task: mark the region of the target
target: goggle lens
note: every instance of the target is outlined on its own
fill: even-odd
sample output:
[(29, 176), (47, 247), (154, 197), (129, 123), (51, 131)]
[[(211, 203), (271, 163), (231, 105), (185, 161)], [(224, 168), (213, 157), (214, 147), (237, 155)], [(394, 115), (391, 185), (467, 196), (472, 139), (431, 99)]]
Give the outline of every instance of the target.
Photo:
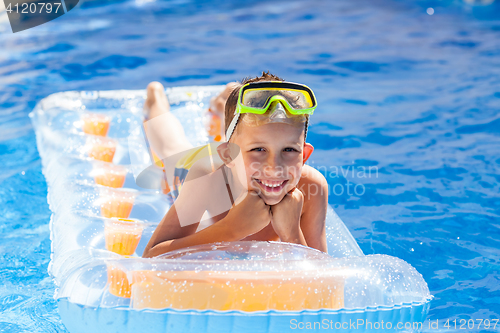
[(254, 108), (263, 109), (266, 107), (270, 98), (277, 95), (284, 98), (292, 109), (301, 110), (310, 108), (314, 106), (313, 100), (312, 99), (308, 92), (300, 90), (292, 89), (268, 88), (256, 88), (244, 90), (241, 103), (245, 106)]

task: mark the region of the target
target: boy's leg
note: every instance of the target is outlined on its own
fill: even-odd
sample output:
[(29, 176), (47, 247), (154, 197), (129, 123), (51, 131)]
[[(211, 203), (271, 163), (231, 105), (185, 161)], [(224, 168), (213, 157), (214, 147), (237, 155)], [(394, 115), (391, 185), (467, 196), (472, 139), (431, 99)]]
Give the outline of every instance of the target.
[(187, 139), (183, 127), (179, 121), (170, 111), (170, 105), (164, 91), (163, 85), (158, 82), (151, 82), (147, 88), (147, 98), (144, 107), (146, 118), (144, 124), (147, 138), (150, 146), (159, 159), (162, 159), (193, 148)]

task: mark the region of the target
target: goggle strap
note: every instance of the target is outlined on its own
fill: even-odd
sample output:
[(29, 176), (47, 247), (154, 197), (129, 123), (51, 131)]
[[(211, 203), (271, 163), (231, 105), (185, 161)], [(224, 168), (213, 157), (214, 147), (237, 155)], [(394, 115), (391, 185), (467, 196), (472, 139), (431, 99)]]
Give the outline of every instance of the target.
[(305, 130), (304, 135), (304, 142), (306, 142), (307, 133), (308, 129), (309, 116), (306, 116)]
[(226, 132), (226, 141), (228, 142), (230, 139), (234, 131), (240, 116), (240, 113), (235, 113), (235, 115), (232, 120)]

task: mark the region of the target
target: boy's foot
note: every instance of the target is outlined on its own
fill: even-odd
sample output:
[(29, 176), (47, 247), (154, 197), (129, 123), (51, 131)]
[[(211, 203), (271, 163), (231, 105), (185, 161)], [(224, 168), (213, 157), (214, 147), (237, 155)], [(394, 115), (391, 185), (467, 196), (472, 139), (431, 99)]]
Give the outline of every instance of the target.
[(170, 112), (170, 105), (166, 95), (165, 90), (162, 84), (158, 82), (151, 82), (147, 87), (147, 98), (143, 106), (143, 110), (145, 118), (144, 123), (144, 128), (147, 140), (155, 160), (161, 160), (176, 154), (180, 152), (188, 150), (193, 147), (186, 137), (184, 130), (181, 124), (174, 114)]
[(144, 104), (144, 113), (146, 120), (151, 119), (164, 113), (170, 111), (170, 105), (166, 96), (164, 87), (161, 83), (157, 82), (151, 82), (147, 87), (147, 98)]

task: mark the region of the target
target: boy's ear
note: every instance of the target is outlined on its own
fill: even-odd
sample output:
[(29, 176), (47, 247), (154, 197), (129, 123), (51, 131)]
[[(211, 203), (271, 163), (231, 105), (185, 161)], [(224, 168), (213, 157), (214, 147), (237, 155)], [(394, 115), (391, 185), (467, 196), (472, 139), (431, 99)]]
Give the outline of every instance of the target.
[(224, 142), (219, 145), (218, 144), (217, 151), (219, 156), (226, 166), (230, 167), (234, 164), (232, 156), (231, 157), (230, 145), (228, 142)]
[(310, 144), (308, 143), (304, 143), (303, 154), (303, 163), (305, 163), (313, 152), (314, 151), (314, 147)]

